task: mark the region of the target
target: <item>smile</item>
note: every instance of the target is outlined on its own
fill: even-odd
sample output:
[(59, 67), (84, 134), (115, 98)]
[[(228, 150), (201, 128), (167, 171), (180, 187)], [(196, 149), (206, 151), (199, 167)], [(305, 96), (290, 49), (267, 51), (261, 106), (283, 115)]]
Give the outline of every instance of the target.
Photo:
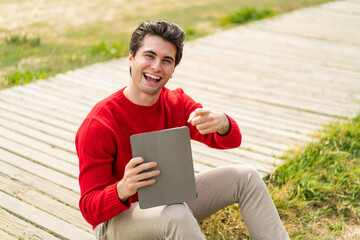
[(161, 77), (153, 75), (148, 73), (144, 73), (144, 76), (147, 81), (154, 83), (159, 82), (161, 79)]

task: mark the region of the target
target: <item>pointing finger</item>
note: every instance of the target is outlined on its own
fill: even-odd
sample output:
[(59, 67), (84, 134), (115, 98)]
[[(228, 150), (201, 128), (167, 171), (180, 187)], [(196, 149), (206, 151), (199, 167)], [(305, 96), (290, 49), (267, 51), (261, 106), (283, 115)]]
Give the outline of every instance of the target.
[(196, 116), (196, 110), (194, 111), (190, 114), (187, 122), (190, 123)]

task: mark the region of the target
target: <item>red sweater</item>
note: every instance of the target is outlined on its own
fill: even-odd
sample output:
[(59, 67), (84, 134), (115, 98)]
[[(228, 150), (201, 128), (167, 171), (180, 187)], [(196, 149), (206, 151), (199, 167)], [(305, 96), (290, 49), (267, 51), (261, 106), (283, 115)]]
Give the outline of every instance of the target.
[(191, 139), (204, 143), (210, 147), (222, 149), (239, 147), (241, 140), (241, 134), (238, 126), (234, 120), (228, 116), (231, 126), (229, 133), (223, 137), (217, 133), (201, 135), (194, 126), (188, 124), (187, 120), (191, 112), (202, 106), (184, 93), (182, 89), (170, 90), (164, 87), (158, 100), (153, 106), (142, 106), (134, 104), (125, 97), (122, 89), (101, 101), (92, 109), (78, 130), (75, 140), (80, 169), (79, 180), (81, 195), (79, 206), (84, 217), (93, 227), (114, 217), (120, 213), (130, 208), (132, 202), (138, 201), (138, 194), (132, 195), (124, 204), (118, 199), (116, 187), (118, 181), (122, 179), (125, 166), (132, 157), (129, 137), (134, 134), (188, 125), (190, 131)]

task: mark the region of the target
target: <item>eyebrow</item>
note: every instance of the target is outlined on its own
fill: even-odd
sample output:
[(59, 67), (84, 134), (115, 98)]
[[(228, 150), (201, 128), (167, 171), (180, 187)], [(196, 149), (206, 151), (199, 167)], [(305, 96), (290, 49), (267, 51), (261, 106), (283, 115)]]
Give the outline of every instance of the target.
[[(149, 53), (154, 55), (157, 56), (157, 55), (154, 51), (150, 50), (146, 50), (148, 51), (144, 51), (144, 53)], [(174, 58), (170, 56), (165, 56), (164, 59), (168, 59), (172, 61), (173, 62), (175, 62)]]

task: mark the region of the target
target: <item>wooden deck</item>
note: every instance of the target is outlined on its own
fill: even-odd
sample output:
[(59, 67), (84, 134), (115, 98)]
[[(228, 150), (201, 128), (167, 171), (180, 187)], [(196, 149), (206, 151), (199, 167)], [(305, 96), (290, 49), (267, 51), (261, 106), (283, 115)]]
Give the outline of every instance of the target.
[[(360, 110), (360, 1), (348, 0), (335, 2), (282, 15), (275, 18), (250, 24), (186, 43), (183, 60), (176, 70), (174, 78), (169, 84), (170, 88), (181, 87), (192, 97), (206, 106), (224, 111), (236, 119), (243, 133), (243, 143), (241, 148), (225, 151), (215, 151), (193, 142), (194, 165), (198, 172), (211, 168), (232, 163), (245, 163), (253, 165), (265, 176), (283, 162), (278, 157), (294, 144), (302, 144), (310, 140), (309, 135), (326, 123), (340, 116), (354, 117)], [(78, 164), (74, 143), (75, 132), (87, 113), (96, 102), (125, 85), (129, 79), (127, 58), (97, 64), (23, 86), (0, 91), (0, 239), (94, 239), (92, 229), (83, 219), (78, 209), (79, 189), (77, 180)]]

